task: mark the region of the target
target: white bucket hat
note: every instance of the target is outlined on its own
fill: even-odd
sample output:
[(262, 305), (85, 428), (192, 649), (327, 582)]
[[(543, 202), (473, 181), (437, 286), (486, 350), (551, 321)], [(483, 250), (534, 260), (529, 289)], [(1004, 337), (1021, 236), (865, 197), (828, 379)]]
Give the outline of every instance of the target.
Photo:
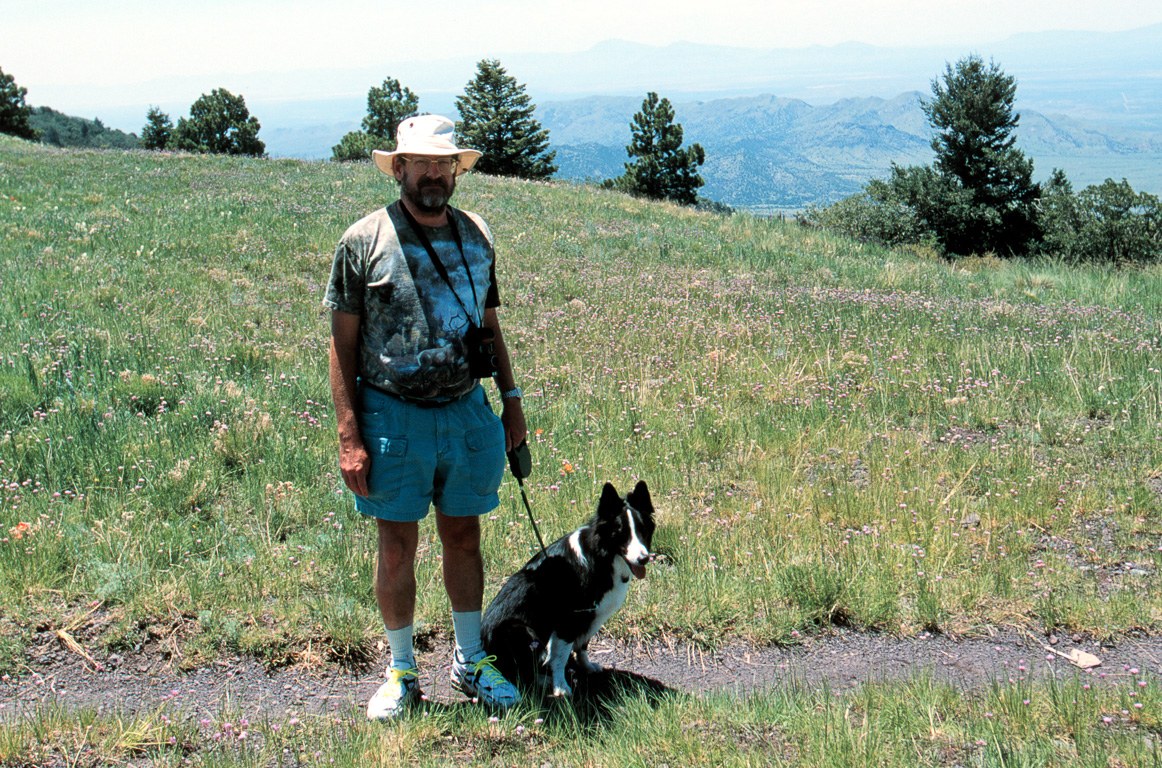
[(374, 149), (372, 154), (375, 164), (380, 171), (394, 178), (393, 165), (393, 158), (398, 155), (459, 156), (460, 160), (457, 169), (457, 175), (463, 174), (472, 168), (482, 154), (478, 150), (457, 148), (454, 143), (454, 124), (446, 117), (435, 115), (423, 115), (408, 118), (401, 122), (397, 129), (397, 147), (392, 153)]

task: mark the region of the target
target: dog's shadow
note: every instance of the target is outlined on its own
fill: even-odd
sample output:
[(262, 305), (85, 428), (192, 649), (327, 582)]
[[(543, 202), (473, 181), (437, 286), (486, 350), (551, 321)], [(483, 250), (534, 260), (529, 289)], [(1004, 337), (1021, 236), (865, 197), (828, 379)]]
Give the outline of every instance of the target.
[[(596, 673), (576, 675), (572, 680), (573, 695), (569, 698), (552, 696), (548, 688), (539, 685), (519, 686), (523, 701), (521, 707), (528, 707), (543, 714), (547, 718), (553, 713), (573, 719), (581, 726), (604, 725), (614, 720), (617, 712), (627, 701), (643, 700), (655, 710), (668, 697), (681, 695), (681, 691), (652, 678), (627, 671), (606, 669)], [(467, 711), (480, 705), (466, 700), (447, 703), (429, 700), (422, 709), (428, 712), (433, 711), (448, 712)]]
[(573, 681), (573, 696), (569, 699), (553, 698), (545, 688), (527, 692), (542, 706), (548, 708), (561, 706), (567, 702), (571, 703), (573, 712), (582, 724), (606, 723), (613, 719), (615, 712), (624, 701), (637, 699), (643, 700), (655, 710), (664, 699), (679, 694), (678, 690), (650, 677), (622, 670), (607, 669), (594, 673), (576, 675)]

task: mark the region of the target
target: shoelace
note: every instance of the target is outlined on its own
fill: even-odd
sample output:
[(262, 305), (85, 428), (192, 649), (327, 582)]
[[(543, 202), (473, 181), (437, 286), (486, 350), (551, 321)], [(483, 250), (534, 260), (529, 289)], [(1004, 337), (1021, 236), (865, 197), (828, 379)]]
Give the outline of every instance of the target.
[(465, 662), (466, 666), (471, 666), (475, 679), (479, 680), (483, 679), (490, 687), (498, 681), (497, 678), (503, 679), (499, 672), (493, 664), (498, 658), (494, 655), (489, 655), (475, 662)]
[(390, 668), (390, 675), (392, 680), (398, 682), (403, 683), (406, 678), (409, 678), (418, 680), (418, 670), (414, 668), (404, 669)]

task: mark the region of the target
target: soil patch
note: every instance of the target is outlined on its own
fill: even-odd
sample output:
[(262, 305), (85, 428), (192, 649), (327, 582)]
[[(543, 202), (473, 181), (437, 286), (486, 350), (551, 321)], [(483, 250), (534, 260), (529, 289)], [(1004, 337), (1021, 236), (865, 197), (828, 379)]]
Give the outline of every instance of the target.
[[(1108, 685), (1162, 675), (1162, 638), (1128, 637), (1111, 646), (1080, 637), (1038, 638), (1014, 630), (961, 638), (933, 634), (910, 638), (842, 631), (807, 638), (794, 647), (754, 647), (732, 642), (712, 651), (684, 643), (620, 643), (605, 637), (591, 644), (590, 657), (607, 671), (578, 682), (577, 695), (590, 695), (617, 684), (703, 695), (722, 692), (743, 695), (753, 692), (823, 687), (840, 694), (864, 683), (922, 678), (972, 691), (1010, 680), (1070, 679), (1079, 676)], [(121, 656), (86, 659), (50, 636), (29, 655), (27, 674), (0, 682), (0, 723), (32, 715), (43, 708), (86, 709), (122, 714), (154, 711), (163, 706), (186, 717), (238, 716), (279, 718), (362, 708), (381, 681), (387, 658), (382, 651), (374, 664), (358, 671), (334, 665), (302, 665), (269, 670), (250, 658), (223, 658), (189, 673), (178, 670), (155, 645)], [(424, 691), (429, 701), (452, 706), (465, 701), (447, 682), (451, 643), (439, 638), (418, 654)], [(1101, 658), (1102, 666), (1083, 671), (1061, 657), (1076, 648)]]

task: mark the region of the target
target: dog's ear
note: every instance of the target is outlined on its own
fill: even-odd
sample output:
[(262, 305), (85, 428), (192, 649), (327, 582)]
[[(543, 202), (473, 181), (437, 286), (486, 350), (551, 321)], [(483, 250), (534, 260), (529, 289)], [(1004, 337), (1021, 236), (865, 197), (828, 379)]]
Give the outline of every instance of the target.
[(645, 480), (638, 482), (634, 489), (626, 498), (627, 503), (635, 509), (643, 513), (653, 513), (653, 508), (651, 498)]
[(609, 518), (617, 516), (623, 509), (623, 503), (621, 498), (612, 484), (607, 482), (604, 485), (602, 494), (598, 506), (597, 511), (598, 517)]

